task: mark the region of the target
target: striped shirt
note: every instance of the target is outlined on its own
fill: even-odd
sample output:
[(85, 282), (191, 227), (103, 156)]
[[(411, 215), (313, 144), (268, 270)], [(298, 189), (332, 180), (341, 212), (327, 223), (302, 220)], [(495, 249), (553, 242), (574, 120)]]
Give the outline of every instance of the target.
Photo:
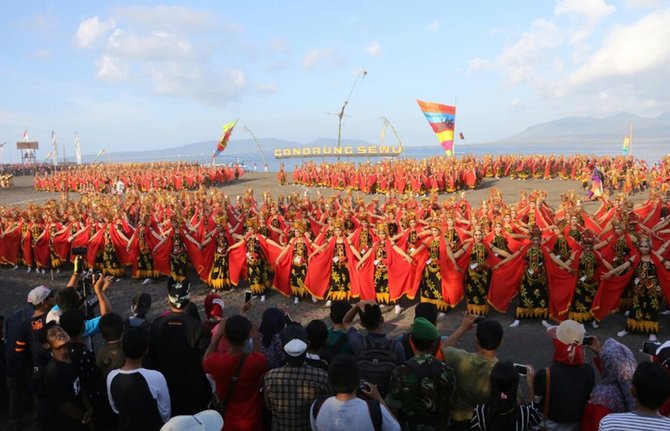
[(606, 415), (600, 422), (598, 431), (666, 431), (670, 430), (670, 418), (664, 417), (660, 415), (654, 416), (640, 415), (633, 412), (626, 413), (615, 413)]
[[(539, 410), (532, 404), (524, 404), (516, 406), (516, 412), (515, 431), (527, 431), (538, 425), (542, 422), (543, 417)], [(476, 406), (470, 425), (470, 431), (487, 431), (488, 427), (486, 415), (486, 405), (481, 404)]]

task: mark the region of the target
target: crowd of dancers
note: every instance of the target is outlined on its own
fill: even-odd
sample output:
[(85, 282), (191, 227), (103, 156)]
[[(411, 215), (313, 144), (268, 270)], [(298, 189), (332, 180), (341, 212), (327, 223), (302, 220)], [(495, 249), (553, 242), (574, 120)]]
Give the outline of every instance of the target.
[(239, 178), (245, 171), (239, 166), (202, 166), (196, 163), (184, 163), (157, 162), (150, 163), (98, 164), (67, 167), (61, 170), (55, 170), (36, 175), (34, 181), (35, 190), (51, 192), (95, 192), (112, 193), (122, 190), (137, 190), (141, 192), (148, 192), (158, 190), (195, 190), (202, 186), (212, 186), (221, 185)]
[(597, 211), (587, 214), (577, 192), (563, 193), (558, 209), (547, 204), (545, 192), (521, 193), (518, 202), (505, 202), (495, 189), (477, 208), (463, 194), (440, 202), (437, 194), (422, 198), (390, 194), (380, 202), (376, 197), (367, 202), (349, 192), (315, 199), (296, 194), (274, 198), (265, 192), (258, 203), (252, 189), (231, 200), (221, 188), (195, 191), (112, 194), (86, 193), (77, 201), (64, 199), (21, 208), (4, 208), (0, 214), (0, 263), (29, 271), (57, 270), (66, 262), (81, 254), (89, 266), (119, 279), (128, 273), (147, 284), (161, 275), (183, 280), (192, 268), (213, 290), (228, 290), (242, 284), (262, 299), (272, 290), (299, 300), (326, 301), (358, 298), (394, 306), (398, 314), (409, 301), (431, 302), (443, 313), (465, 300), (467, 311), (485, 316), (491, 307), (505, 313), (517, 296), (514, 327), (525, 319), (590, 322), (596, 327), (599, 321), (620, 308), (629, 312), (622, 336), (631, 331), (657, 336), (664, 298), (670, 298), (670, 198), (666, 191), (652, 190), (647, 201), (636, 208), (624, 195), (602, 200)]
[[(664, 163), (650, 167), (644, 161), (628, 156), (617, 157), (574, 155), (569, 156), (539, 155), (518, 156), (512, 154), (504, 155), (476, 157), (471, 155), (458, 158), (437, 157), (419, 160), (411, 159), (386, 160), (373, 164), (369, 162), (358, 164), (343, 162), (318, 164), (309, 162), (294, 168), (293, 183), (313, 187), (327, 187), (341, 190), (350, 189), (368, 193), (385, 193), (391, 191), (399, 193), (427, 194), (433, 192), (444, 192), (451, 193), (459, 190), (476, 188), (483, 178), (543, 179), (547, 180), (556, 179), (581, 181), (585, 186), (594, 182), (601, 190), (593, 190), (596, 195), (606, 190), (611, 193), (622, 192), (630, 194), (644, 190), (652, 183), (662, 182), (667, 176), (667, 170), (663, 171)], [(278, 177), (281, 184), (287, 182), (286, 174), (280, 170)]]

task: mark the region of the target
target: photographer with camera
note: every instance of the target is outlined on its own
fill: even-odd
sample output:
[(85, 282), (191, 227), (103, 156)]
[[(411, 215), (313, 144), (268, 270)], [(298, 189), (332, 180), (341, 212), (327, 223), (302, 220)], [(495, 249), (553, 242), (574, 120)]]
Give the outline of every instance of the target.
[[(341, 430), (356, 431), (400, 431), (400, 425), (386, 405), (376, 386), (360, 380), (360, 376), (358, 364), (352, 355), (340, 354), (333, 359), (328, 370), (328, 378), (331, 386), (336, 395), (331, 397), (320, 397), (315, 400), (310, 410), (311, 430), (316, 431), (337, 431)], [(359, 393), (368, 399), (363, 399), (358, 396)]]
[[(105, 276), (89, 272), (83, 272), (83, 259), (78, 256), (75, 260), (75, 269), (66, 287), (57, 292), (56, 297), (56, 305), (48, 312), (47, 321), (53, 320), (58, 322), (61, 314), (68, 310), (81, 308), (86, 318), (84, 332), (82, 336), (85, 338), (89, 337), (99, 332), (99, 325), (100, 317), (112, 312), (112, 306), (105, 293), (114, 278), (111, 276)], [(99, 305), (100, 314), (97, 317), (94, 312), (95, 305)], [(91, 295), (91, 285), (94, 293)], [(90, 339), (87, 342), (90, 348)]]

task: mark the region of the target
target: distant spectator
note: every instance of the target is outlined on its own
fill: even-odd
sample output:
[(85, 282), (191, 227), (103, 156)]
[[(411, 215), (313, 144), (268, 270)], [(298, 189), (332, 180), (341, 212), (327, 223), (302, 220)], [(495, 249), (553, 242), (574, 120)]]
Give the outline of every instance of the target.
[(417, 354), (393, 370), (386, 402), (396, 415), (403, 429), (408, 431), (420, 429), (426, 431), (445, 430), (449, 421), (455, 390), (455, 375), (452, 368), (433, 356), (435, 341), (441, 338), (434, 324), (419, 316), (414, 321), (411, 334), (411, 340), (416, 350)]
[(205, 409), (211, 399), (211, 388), (202, 368), (202, 358), (209, 340), (209, 335), (203, 331), (201, 322), (186, 313), (186, 307), (189, 303), (190, 285), (188, 279), (178, 282), (170, 278), (168, 282), (168, 300), (170, 307), (170, 313), (157, 319), (152, 323), (150, 335), (150, 347), (149, 354), (146, 359), (146, 367), (160, 371), (166, 378), (170, 392), (172, 414), (194, 414)]
[(306, 330), (308, 343), (305, 363), (310, 366), (323, 369), (326, 372), (328, 368), (328, 363), (319, 357), (319, 351), (322, 349), (326, 342), (328, 337), (328, 329), (325, 323), (322, 320), (314, 319), (307, 325)]
[(105, 340), (105, 344), (99, 349), (96, 355), (96, 363), (102, 374), (103, 382), (111, 370), (120, 368), (124, 363), (124, 357), (121, 342), (124, 327), (122, 317), (114, 312), (101, 317), (99, 325), (101, 334)]
[[(311, 430), (316, 431), (372, 431), (378, 429), (385, 431), (399, 431), (401, 427), (386, 405), (376, 386), (372, 384), (362, 385), (357, 362), (351, 355), (339, 355), (329, 364), (328, 378), (335, 395), (327, 398), (321, 397), (316, 399), (310, 410)], [(365, 401), (357, 396), (358, 391), (370, 400)]]
[(486, 404), (476, 406), (472, 420), (470, 430), (477, 431), (497, 430), (502, 431), (528, 431), (533, 429), (542, 422), (543, 418), (541, 413), (532, 402), (534, 395), (532, 383), (534, 375), (534, 370), (531, 366), (527, 366), (527, 376), (529, 384), (529, 402), (525, 404), (517, 404), (518, 397), (517, 392), (519, 384), (519, 373), (512, 362), (498, 362), (493, 368), (490, 377), (490, 395)]
[(329, 385), (327, 371), (313, 367), (305, 363), (307, 346), (307, 332), (298, 324), (290, 324), (282, 331), (282, 338), (283, 348), (287, 365), (268, 371), (264, 378), (263, 391), (266, 405), (271, 414), (273, 431), (294, 430), (304, 430), (309, 428), (309, 410), (312, 403), (318, 396), (328, 395), (332, 393)]
[(352, 307), (349, 302), (341, 300), (331, 301), (329, 316), (334, 326), (329, 329), (327, 341), (319, 353), (320, 358), (329, 363), (337, 354), (344, 353), (352, 354), (353, 352), (348, 342), (347, 332), (343, 320), (347, 313)]
[[(545, 419), (549, 427), (558, 427), (566, 431), (580, 429), (583, 412), (595, 383), (594, 369), (589, 365), (584, 363), (583, 341), (585, 333), (584, 325), (572, 320), (565, 320), (559, 326), (548, 328), (547, 332), (553, 342), (555, 350), (552, 365), (548, 368), (550, 381), (549, 386), (549, 392), (548, 413)], [(536, 396), (541, 400), (540, 405), (544, 403), (547, 374), (545, 369), (539, 369), (534, 379), (534, 385)]]
[(666, 431), (670, 429), (670, 419), (659, 414), (658, 409), (670, 395), (670, 376), (659, 364), (650, 362), (643, 362), (638, 365), (633, 377), (633, 385), (634, 395), (637, 401), (637, 406), (633, 411), (625, 413), (613, 413), (606, 416), (600, 421), (599, 431)]
[(496, 353), (502, 341), (503, 335), (503, 329), (498, 321), (491, 319), (486, 319), (477, 325), (476, 332), (476, 352), (472, 353), (454, 348), (464, 333), (472, 329), (475, 324), (476, 315), (466, 313), (460, 326), (449, 338), (444, 344), (442, 351), (445, 359), (445, 363), (454, 369), (456, 377), (456, 392), (452, 412), (450, 430), (459, 431), (469, 429), (474, 407), (479, 404), (484, 404), (488, 401), (490, 394), (490, 374), (497, 361)]
[[(260, 345), (258, 333), (246, 317), (239, 315), (234, 315), (225, 320), (225, 325), (220, 325), (217, 332), (211, 341), (204, 358), (203, 363), (204, 370), (211, 375), (214, 379), (218, 396), (224, 416), (226, 431), (259, 431), (263, 429), (262, 416), (263, 399), (260, 390), (264, 376), (268, 368), (266, 357), (260, 351)], [(230, 349), (223, 353), (216, 352), (216, 347), (224, 333), (230, 344)], [(253, 350), (250, 354), (245, 352), (245, 346), (250, 335), (253, 341)]]
[(587, 346), (597, 354), (594, 361), (601, 374), (601, 379), (592, 390), (588, 403), (584, 409), (581, 430), (586, 431), (597, 431), (600, 420), (609, 413), (621, 413), (630, 411), (635, 408), (635, 400), (632, 393), (632, 381), (637, 364), (633, 352), (626, 346), (611, 338), (607, 339), (601, 346), (599, 340), (594, 337), (592, 344)]
[(107, 377), (106, 382), (107, 391), (110, 404), (115, 413), (119, 415), (118, 420), (118, 431), (148, 430), (146, 431), (159, 430), (170, 417), (171, 410), (169, 390), (164, 376), (158, 371), (142, 368), (142, 361), (148, 352), (149, 344), (149, 335), (141, 326), (128, 329), (123, 335), (122, 344), (123, 353), (126, 359), (123, 367), (111, 371)]

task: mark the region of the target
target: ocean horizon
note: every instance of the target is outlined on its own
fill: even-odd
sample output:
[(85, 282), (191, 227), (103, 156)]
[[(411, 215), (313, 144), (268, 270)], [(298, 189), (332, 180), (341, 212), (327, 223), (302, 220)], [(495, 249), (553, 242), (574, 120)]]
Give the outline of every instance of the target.
[[(559, 155), (583, 154), (599, 156), (607, 155), (614, 156), (621, 155), (621, 146), (593, 145), (586, 151), (583, 145), (576, 144), (570, 145), (563, 145), (559, 152), (555, 145), (537, 144), (520, 146), (512, 150), (508, 144), (465, 144), (456, 147), (456, 157), (467, 155), (483, 156), (490, 154), (494, 155), (507, 154), (528, 155), (532, 154)], [(311, 161), (317, 163), (337, 161), (337, 157), (319, 157), (287, 158), (277, 159), (271, 151), (265, 151), (262, 158), (260, 152), (228, 153), (224, 152), (216, 157), (216, 164), (240, 163), (247, 169), (253, 170), (253, 164), (256, 163), (257, 170), (262, 173), (265, 159), (271, 172), (277, 172), (282, 162), (287, 171), (292, 171), (295, 166)], [(143, 159), (124, 157), (118, 160), (112, 152), (109, 157), (109, 161), (118, 162), (186, 161), (197, 162), (203, 164), (211, 164), (211, 153), (189, 154), (180, 154), (158, 158), (150, 157)], [(632, 154), (636, 158), (646, 161), (650, 166), (668, 155), (668, 145), (653, 143), (637, 143)], [(438, 145), (433, 146), (405, 146), (401, 156), (387, 158), (406, 158), (421, 159), (444, 155), (443, 149)], [(386, 157), (341, 157), (340, 160), (355, 163), (377, 162)], [(102, 156), (103, 162), (108, 162), (107, 158)]]

